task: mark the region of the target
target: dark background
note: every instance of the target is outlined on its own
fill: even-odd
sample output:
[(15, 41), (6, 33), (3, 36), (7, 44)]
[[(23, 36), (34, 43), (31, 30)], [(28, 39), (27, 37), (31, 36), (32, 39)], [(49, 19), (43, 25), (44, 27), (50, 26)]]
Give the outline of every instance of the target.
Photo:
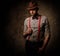
[[(21, 1), (15, 0), (4, 0), (6, 1), (3, 0), (1, 1), (0, 2), (0, 16), (1, 14), (0, 19), (0, 24), (1, 28), (0, 26), (1, 30), (0, 28), (1, 36), (0, 34), (1, 38), (0, 36), (1, 46), (0, 44), (1, 50), (1, 56), (5, 55), (8, 56), (24, 56), (25, 54), (25, 47), (24, 49), (25, 45), (25, 41), (22, 34), (23, 32), (23, 27), (24, 21), (29, 15), (28, 11), (26, 10), (27, 4), (30, 0), (19, 0)], [(51, 37), (49, 42), (46, 48), (45, 53), (49, 56), (55, 56), (53, 55), (58, 56), (60, 49), (60, 2), (57, 0), (35, 0), (38, 2), (39, 6), (39, 14), (41, 14), (47, 16), (50, 24), (51, 33)]]

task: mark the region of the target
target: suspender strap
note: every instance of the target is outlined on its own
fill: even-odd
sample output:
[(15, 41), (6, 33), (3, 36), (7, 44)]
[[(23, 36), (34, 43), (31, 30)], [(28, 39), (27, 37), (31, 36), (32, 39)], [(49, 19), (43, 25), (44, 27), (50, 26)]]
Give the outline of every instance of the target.
[[(30, 18), (29, 17), (28, 24), (28, 28), (31, 28), (30, 22)], [(28, 36), (28, 41), (30, 38), (30, 36)]]
[(40, 37), (40, 26), (41, 20), (41, 16), (39, 16), (38, 19), (38, 34), (37, 41), (41, 40), (39, 39)]
[(28, 24), (28, 28), (31, 28), (30, 23), (30, 19), (29, 17)]

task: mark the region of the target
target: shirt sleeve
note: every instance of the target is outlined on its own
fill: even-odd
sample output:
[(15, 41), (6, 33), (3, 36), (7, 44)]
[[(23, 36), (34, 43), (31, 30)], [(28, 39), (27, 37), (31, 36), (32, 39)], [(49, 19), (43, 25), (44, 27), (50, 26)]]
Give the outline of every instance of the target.
[(48, 18), (46, 18), (45, 23), (45, 37), (48, 36), (50, 37), (50, 27), (49, 23)]
[(25, 32), (27, 29), (27, 20), (25, 18), (24, 24), (24, 28), (23, 32)]

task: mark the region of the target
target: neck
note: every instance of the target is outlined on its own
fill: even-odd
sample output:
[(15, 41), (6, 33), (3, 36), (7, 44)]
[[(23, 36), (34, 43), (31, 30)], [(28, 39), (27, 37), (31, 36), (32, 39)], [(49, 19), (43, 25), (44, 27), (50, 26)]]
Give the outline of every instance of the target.
[(34, 16), (33, 14), (33, 19), (38, 19), (39, 14), (37, 12)]

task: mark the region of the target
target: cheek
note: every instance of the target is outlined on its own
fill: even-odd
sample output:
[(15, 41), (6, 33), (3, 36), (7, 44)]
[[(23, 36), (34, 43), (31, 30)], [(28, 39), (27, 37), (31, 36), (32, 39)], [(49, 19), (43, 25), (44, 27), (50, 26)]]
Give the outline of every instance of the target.
[(32, 13), (32, 11), (29, 12)]
[(37, 11), (33, 11), (34, 15), (36, 12)]

